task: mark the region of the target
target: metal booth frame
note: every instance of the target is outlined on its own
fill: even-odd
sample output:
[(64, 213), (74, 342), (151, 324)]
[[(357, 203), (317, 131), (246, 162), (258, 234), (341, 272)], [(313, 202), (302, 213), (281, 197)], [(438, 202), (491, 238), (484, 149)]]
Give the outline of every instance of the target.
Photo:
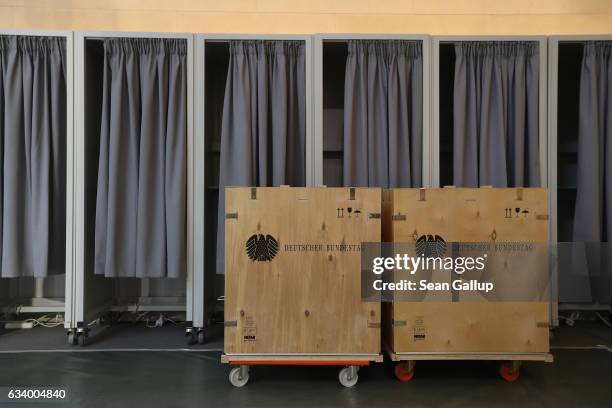
[(194, 109), (194, 142), (196, 155), (199, 159), (195, 161), (194, 168), (197, 182), (194, 192), (194, 205), (197, 210), (194, 215), (195, 231), (195, 239), (202, 251), (196, 251), (194, 258), (195, 269), (203, 271), (201, 275), (196, 276), (196, 287), (202, 290), (198, 299), (204, 306), (196, 311), (197, 319), (207, 320), (213, 313), (215, 299), (210, 297), (211, 289), (206, 287), (212, 281), (205, 278), (216, 275), (216, 271), (207, 271), (204, 261), (205, 229), (206, 218), (216, 217), (216, 214), (206, 216), (208, 204), (206, 202), (205, 193), (206, 143), (208, 139), (205, 128), (205, 104), (206, 86), (205, 82), (206, 44), (212, 42), (228, 42), (232, 40), (273, 40), (304, 41), (306, 48), (306, 82), (305, 86), (306, 94), (306, 186), (313, 186), (312, 142), (312, 35), (281, 35), (233, 34), (195, 34), (194, 41), (195, 54), (194, 65), (195, 88)]
[[(548, 122), (548, 178), (550, 209), (550, 241), (553, 245), (553, 252), (556, 256), (558, 238), (558, 140), (558, 85), (559, 63), (559, 44), (564, 43), (582, 43), (588, 41), (612, 41), (612, 35), (557, 35), (548, 37), (548, 63)], [(558, 310), (586, 311), (591, 310), (612, 310), (612, 304), (580, 304), (558, 303)], [(558, 295), (558, 271), (553, 263), (554, 291), (555, 299), (559, 300)], [(558, 326), (558, 313), (554, 323)]]
[[(25, 303), (16, 307), (16, 313), (34, 313), (38, 314), (51, 313), (64, 313), (64, 328), (69, 329), (73, 324), (72, 318), (74, 299), (74, 248), (73, 243), (74, 227), (73, 223), (74, 205), (74, 165), (75, 159), (73, 121), (73, 32), (61, 30), (0, 30), (0, 36), (58, 37), (65, 38), (66, 44), (66, 154), (66, 255), (64, 291), (64, 299), (44, 297), (43, 278), (35, 278), (35, 290), (34, 297), (27, 299), (19, 299)], [(20, 279), (13, 279), (9, 283), (11, 293), (20, 292)]]
[[(69, 335), (69, 343), (80, 343), (87, 335), (89, 321), (96, 318), (104, 311), (120, 312), (125, 311), (186, 312), (187, 334), (203, 334), (204, 323), (200, 309), (202, 292), (198, 290), (197, 284), (203, 271), (195, 266), (195, 260), (201, 256), (202, 245), (198, 242), (198, 224), (194, 222), (198, 215), (195, 195), (199, 182), (195, 169), (196, 156), (193, 120), (194, 85), (193, 66), (194, 57), (193, 34), (189, 33), (119, 32), (87, 31), (75, 31), (74, 36), (74, 80), (75, 178), (74, 229), (75, 247), (74, 306)], [(187, 43), (187, 241), (186, 297), (168, 298), (148, 297), (149, 279), (141, 279), (141, 303), (134, 305), (105, 303), (89, 304), (88, 299), (95, 290), (94, 276), (90, 265), (86, 265), (85, 252), (86, 221), (85, 216), (85, 198), (87, 187), (85, 177), (85, 143), (87, 136), (85, 126), (85, 104), (87, 99), (85, 93), (85, 42), (90, 39), (95, 40), (104, 38), (159, 38), (184, 39)]]

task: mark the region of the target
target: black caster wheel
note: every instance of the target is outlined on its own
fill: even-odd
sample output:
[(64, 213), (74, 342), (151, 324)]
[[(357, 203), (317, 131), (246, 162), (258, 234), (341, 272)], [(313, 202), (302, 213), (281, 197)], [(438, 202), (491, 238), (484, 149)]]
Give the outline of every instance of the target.
[(77, 337), (75, 333), (76, 332), (70, 331), (67, 334), (68, 340), (68, 344), (71, 345), (77, 345)]
[(187, 340), (187, 341), (189, 345), (200, 344), (204, 344), (205, 342), (205, 330), (201, 328), (188, 328), (186, 332)]
[(83, 347), (87, 345), (88, 334), (86, 330), (82, 330), (84, 331), (79, 331), (75, 333), (76, 339), (75, 338), (76, 343), (73, 344), (77, 344), (82, 347)]
[(196, 330), (192, 328), (188, 328), (186, 331), (185, 335), (187, 339), (187, 344), (189, 345), (193, 345), (197, 343), (198, 339), (197, 332)]

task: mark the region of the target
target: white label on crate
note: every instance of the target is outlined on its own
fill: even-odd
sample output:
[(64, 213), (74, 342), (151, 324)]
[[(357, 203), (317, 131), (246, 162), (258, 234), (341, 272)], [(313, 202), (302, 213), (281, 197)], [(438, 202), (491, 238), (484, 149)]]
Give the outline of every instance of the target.
[(415, 320), (415, 322), (413, 330), (413, 338), (415, 342), (417, 341), (421, 341), (426, 340), (426, 336), (427, 332), (424, 320), (424, 316), (417, 316)]
[(257, 333), (255, 321), (252, 316), (248, 316), (244, 319), (243, 332), (243, 340), (246, 341), (255, 341), (256, 339), (256, 331)]

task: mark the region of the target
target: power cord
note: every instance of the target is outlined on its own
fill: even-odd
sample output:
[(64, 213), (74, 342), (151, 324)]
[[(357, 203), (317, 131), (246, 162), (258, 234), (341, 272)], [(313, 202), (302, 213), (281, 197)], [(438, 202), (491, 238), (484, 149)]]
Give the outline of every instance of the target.
[[(595, 314), (606, 326), (611, 327), (612, 327), (612, 323), (606, 319), (604, 319), (606, 318), (599, 313), (600, 312), (594, 311)], [(612, 314), (612, 311), (611, 312)]]
[(29, 323), (33, 323), (33, 327), (40, 326), (50, 328), (60, 326), (64, 324), (64, 319), (60, 314), (56, 314), (54, 319), (50, 321), (48, 316), (44, 315), (38, 318), (30, 318), (25, 320), (24, 322)]

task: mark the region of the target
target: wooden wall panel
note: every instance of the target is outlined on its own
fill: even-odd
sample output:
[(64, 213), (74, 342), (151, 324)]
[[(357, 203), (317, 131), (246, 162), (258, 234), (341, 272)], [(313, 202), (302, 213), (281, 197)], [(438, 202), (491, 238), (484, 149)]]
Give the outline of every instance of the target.
[(501, 35), (522, 34), (526, 35), (575, 34), (609, 34), (612, 30), (612, 2), (605, 0), (545, 0), (541, 1), (523, 0), (510, 1), (500, 0), (440, 0), (436, 1), (420, 0), (314, 0), (306, 2), (295, 0), (171, 0), (95, 0), (87, 1), (65, 0), (0, 0), (0, 28), (51, 29), (175, 32), (301, 34), (324, 33), (416, 33), (440, 35)]

